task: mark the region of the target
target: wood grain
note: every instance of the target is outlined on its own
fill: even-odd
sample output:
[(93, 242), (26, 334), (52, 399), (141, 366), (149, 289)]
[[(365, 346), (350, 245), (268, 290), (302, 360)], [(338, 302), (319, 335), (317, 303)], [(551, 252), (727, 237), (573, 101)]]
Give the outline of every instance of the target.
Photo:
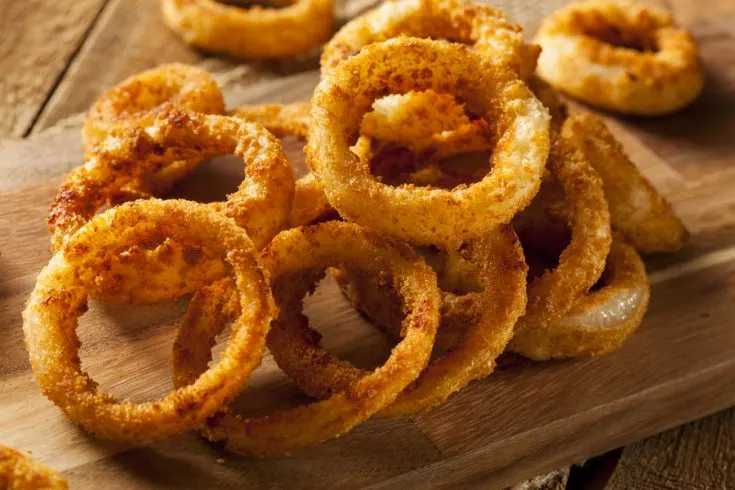
[(609, 490), (622, 490), (632, 488), (638, 488), (644, 490), (661, 488), (703, 490), (722, 490), (735, 488), (735, 410), (731, 409), (710, 417), (667, 432), (657, 437), (628, 446), (623, 452), (617, 467), (609, 483)]
[[(297, 73), (317, 66), (317, 55), (301, 60), (288, 60), (268, 63), (256, 62), (245, 63), (212, 57), (192, 49), (166, 27), (160, 14), (159, 2), (150, 0), (109, 0), (109, 4), (94, 27), (68, 71), (44, 109), (33, 129), (38, 132), (55, 125), (66, 118), (85, 111), (100, 93), (131, 75), (162, 63), (181, 62), (200, 64), (212, 72), (235, 72), (243, 84), (271, 79), (287, 74)], [(345, 15), (352, 15), (375, 2), (369, 2), (354, 0), (344, 7)]]
[(196, 63), (203, 57), (188, 47), (166, 28), (159, 13), (159, 2), (148, 0), (109, 0), (108, 4), (47, 104), (33, 129), (34, 133), (40, 131), (71, 115), (84, 111), (100, 93), (132, 74), (155, 66), (163, 62), (179, 62)]
[(37, 115), (64, 72), (90, 25), (105, 4), (105, 0), (59, 0), (54, 2), (39, 0), (20, 1), (0, 0), (0, 73), (0, 102), (2, 109), (0, 113), (0, 136), (22, 136), (30, 130)]

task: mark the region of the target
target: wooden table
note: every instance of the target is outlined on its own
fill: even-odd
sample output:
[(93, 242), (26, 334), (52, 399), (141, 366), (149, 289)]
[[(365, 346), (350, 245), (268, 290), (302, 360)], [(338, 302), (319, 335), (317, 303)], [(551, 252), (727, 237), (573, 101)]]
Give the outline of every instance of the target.
[[(200, 63), (242, 83), (260, 81), (315, 68), (315, 59), (298, 62), (248, 65), (207, 58), (182, 43), (162, 25), (156, 0), (30, 0), (26, 2), (0, 0), (0, 77), (0, 138), (31, 138), (77, 124), (81, 113), (101, 91), (133, 73), (169, 61)], [(570, 472), (569, 488), (604, 487), (615, 489), (640, 488), (735, 488), (735, 410), (731, 409), (629, 446)], [(731, 0), (668, 0), (663, 3), (675, 12), (682, 23), (690, 27), (703, 47), (704, 60), (711, 70), (705, 97), (717, 97), (722, 103), (709, 105), (707, 112), (697, 111), (697, 117), (702, 117), (699, 134), (687, 135), (692, 143), (692, 153), (673, 152), (667, 141), (668, 135), (656, 131), (659, 122), (619, 121), (626, 130), (624, 143), (674, 164), (680, 178), (692, 178), (700, 173), (722, 171), (723, 161), (735, 164), (735, 3)], [(499, 4), (533, 33), (538, 18), (563, 4), (565, 0), (498, 0)], [(517, 488), (566, 488), (569, 470), (565, 468)], [(373, 0), (350, 0), (340, 8), (342, 17), (347, 19), (372, 4)], [(709, 145), (704, 152), (699, 144)]]

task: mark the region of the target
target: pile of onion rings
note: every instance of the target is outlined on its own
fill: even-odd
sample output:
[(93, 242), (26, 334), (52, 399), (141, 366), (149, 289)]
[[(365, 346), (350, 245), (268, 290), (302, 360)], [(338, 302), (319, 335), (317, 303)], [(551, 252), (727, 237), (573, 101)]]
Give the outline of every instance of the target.
[[(249, 105), (226, 109), (221, 91), (210, 73), (184, 65), (166, 65), (133, 76), (104, 94), (91, 107), (83, 128), (84, 163), (66, 175), (48, 213), (53, 258), (41, 272), (23, 315), (23, 330), (31, 364), (42, 392), (79, 426), (101, 438), (141, 444), (195, 429), (210, 441), (221, 441), (231, 451), (256, 457), (292, 452), (340, 436), (372, 416), (401, 417), (439, 405), (469, 384), (492, 376), (498, 359), (507, 350), (534, 360), (598, 356), (620, 347), (642, 322), (651, 292), (641, 254), (677, 251), (688, 236), (664, 197), (643, 177), (598, 115), (570, 113), (555, 88), (605, 107), (647, 115), (676, 109), (696, 96), (696, 76), (667, 77), (661, 99), (642, 106), (647, 80), (588, 100), (567, 83), (581, 73), (565, 73), (561, 81), (548, 72), (555, 45), (596, 37), (598, 53), (624, 49), (598, 46), (600, 39), (621, 45), (655, 39), (662, 58), (681, 57), (682, 67), (694, 59), (683, 55), (688, 38), (674, 29), (666, 14), (632, 5), (624, 16), (601, 0), (568, 6), (541, 27), (538, 42), (546, 46), (536, 71), (539, 46), (524, 43), (521, 27), (509, 21), (504, 12), (469, 0), (390, 0), (348, 23), (325, 45), (320, 81), (308, 103)], [(157, 401), (136, 404), (110, 396), (80, 366), (77, 320), (86, 311), (89, 296), (108, 304), (158, 303), (192, 295), (173, 346), (173, 390)], [(210, 1), (162, 0), (166, 23), (197, 47), (242, 57), (278, 58), (303, 54), (327, 39), (334, 19), (331, 0), (301, 0), (272, 11), (255, 7), (248, 11)], [(329, 272), (338, 282), (345, 296), (371, 323), (395, 342), (388, 359), (374, 370), (365, 370), (326, 350), (303, 312), (303, 300)], [(278, 366), (313, 402), (255, 418), (237, 414), (233, 404), (268, 348)], [(218, 155), (234, 154), (245, 162), (244, 181), (222, 201), (205, 204), (164, 196), (178, 181), (198, 178), (191, 173), (203, 162)], [(1, 478), (49, 478), (55, 477), (12, 451), (0, 451)], [(310, 172), (297, 179), (280, 139), (292, 137), (302, 142)], [(212, 364), (212, 348), (227, 326), (232, 329), (223, 356)], [(652, 74), (671, 74), (640, 52)], [(669, 91), (678, 91), (680, 105), (672, 103)], [(609, 28), (618, 22), (629, 22), (622, 31)], [(628, 53), (625, 60), (646, 64)]]
[[(383, 366), (363, 376), (353, 384), (334, 390), (321, 401), (266, 417), (245, 419), (224, 413), (210, 421), (204, 432), (210, 440), (225, 440), (228, 449), (250, 455), (262, 455), (287, 452), (338, 436), (366, 418), (390, 405), (401, 392), (416, 379), (428, 362), (439, 321), (439, 295), (434, 272), (406, 245), (393, 241), (353, 224), (332, 222), (314, 226), (296, 228), (282, 233), (262, 252), (263, 263), (271, 278), (281, 312), (269, 335), (269, 348), (286, 355), (280, 348), (289, 350), (292, 357), (305, 362), (303, 375), (323, 365), (328, 354), (298, 342), (303, 336), (302, 330), (308, 327), (308, 319), (293, 307), (308, 290), (311, 281), (294, 280), (294, 275), (304, 271), (311, 277), (315, 271), (347, 262), (371, 274), (389, 273), (393, 278), (395, 286), (405, 305), (405, 313), (401, 328), (404, 335)], [(206, 369), (215, 336), (223, 325), (187, 321), (182, 324), (173, 359), (175, 380), (184, 387), (195, 380)], [(312, 420), (311, 426), (305, 427), (290, 420)], [(282, 285), (278, 281), (291, 283)]]

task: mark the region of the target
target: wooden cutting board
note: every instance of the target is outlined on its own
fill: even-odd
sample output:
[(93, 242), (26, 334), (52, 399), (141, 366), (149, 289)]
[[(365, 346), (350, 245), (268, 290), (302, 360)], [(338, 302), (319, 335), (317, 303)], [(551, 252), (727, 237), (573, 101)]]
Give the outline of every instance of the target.
[[(735, 278), (735, 111), (734, 34), (735, 16), (689, 12), (708, 69), (708, 84), (702, 99), (681, 114), (653, 120), (609, 119), (634, 160), (668, 197), (692, 233), (691, 243), (678, 254), (647, 259), (652, 285), (652, 303), (642, 328), (618, 351), (599, 359), (542, 363), (505, 359), (500, 369), (488, 379), (473, 384), (439, 408), (399, 421), (372, 419), (340, 439), (286, 457), (253, 461), (230, 454), (190, 433), (141, 448), (98, 441), (82, 432), (41, 395), (29, 366), (22, 340), (20, 313), (37, 274), (50, 257), (45, 213), (63, 175), (81, 162), (79, 126), (72, 121), (26, 140), (0, 140), (0, 337), (4, 348), (0, 361), (0, 443), (33, 452), (31, 456), (63, 472), (73, 488), (205, 488), (497, 487), (598, 454), (735, 404)], [(171, 343), (185, 301), (172, 305), (114, 308), (94, 303), (80, 325), (83, 365), (104, 389), (136, 401), (150, 400), (171, 390), (169, 359)], [(307, 302), (307, 312), (330, 348), (366, 364), (382, 361), (387, 343), (353, 311), (329, 280)], [(313, 72), (243, 87), (236, 73), (222, 73), (229, 104), (305, 100), (319, 77)], [(302, 398), (279, 372), (268, 355), (240, 403), (248, 413), (263, 413)], [(242, 170), (236, 159), (221, 159), (204, 166), (173, 192), (194, 199), (218, 199), (238, 185)], [(299, 144), (286, 141), (295, 164), (300, 165)]]

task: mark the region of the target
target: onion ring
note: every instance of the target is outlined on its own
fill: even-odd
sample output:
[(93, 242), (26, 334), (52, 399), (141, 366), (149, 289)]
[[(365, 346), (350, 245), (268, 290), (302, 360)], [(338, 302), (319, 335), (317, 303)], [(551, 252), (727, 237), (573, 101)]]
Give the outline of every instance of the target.
[(214, 0), (161, 0), (161, 7), (165, 23), (187, 43), (209, 52), (226, 54), (235, 58), (256, 59), (280, 59), (307, 55), (312, 49), (329, 38), (334, 24), (334, 0), (295, 0), (288, 6), (275, 10), (255, 5), (247, 9), (223, 4)]
[(7, 490), (64, 490), (68, 489), (68, 483), (50, 469), (34, 461), (28, 456), (14, 449), (2, 446), (0, 446), (0, 488)]
[(297, 103), (284, 104), (242, 105), (230, 111), (230, 115), (243, 119), (247, 121), (259, 123), (278, 137), (292, 136), (305, 140), (308, 133), (308, 120), (309, 102), (295, 102)]
[(537, 73), (555, 88), (592, 105), (625, 113), (650, 116), (673, 112), (691, 103), (701, 92), (705, 81), (695, 41), (687, 30), (676, 27), (670, 14), (662, 10), (631, 1), (589, 0), (584, 2), (574, 2), (560, 9), (542, 23), (535, 40), (543, 49), (538, 61)]
[(558, 266), (531, 281), (528, 285), (528, 304), (526, 314), (519, 321), (516, 328), (521, 333), (528, 325), (545, 324), (562, 317), (595, 283), (603, 272), (606, 258), (609, 252), (612, 239), (609, 210), (604, 195), (602, 181), (582, 153), (573, 146), (564, 136), (555, 138), (547, 165), (551, 175), (560, 184), (569, 207), (569, 225), (571, 229), (571, 240), (561, 253)]
[[(266, 276), (259, 264), (256, 250), (245, 232), (232, 221), (206, 205), (180, 200), (159, 200), (151, 199), (123, 204), (95, 217), (72, 237), (41, 272), (23, 315), (23, 331), (32, 366), (44, 394), (83, 428), (102, 438), (140, 443), (160, 439), (198, 427), (224, 404), (230, 401), (260, 362), (268, 329), (277, 312)], [(86, 286), (93, 283), (97, 272), (103, 270), (118, 246), (180, 237), (196, 241), (224, 259), (232, 270), (241, 311), (234, 324), (232, 337), (221, 360), (187, 386), (178, 389), (155, 402), (136, 404), (121, 402), (111, 395), (97, 389), (97, 383), (81, 370), (77, 332), (77, 317), (86, 310)]]
[[(436, 268), (442, 293), (441, 320), (438, 335), (443, 339), (439, 342), (448, 350), (430, 362), (419, 378), (400, 395), (393, 404), (380, 412), (381, 417), (398, 417), (427, 409), (442, 402), (474, 380), (485, 378), (494, 370), (495, 360), (504, 350), (512, 335), (516, 321), (525, 312), (526, 296), (526, 268), (520, 243), (509, 225), (503, 225), (485, 237), (469, 242), (459, 249), (442, 253)], [(269, 342), (269, 348), (278, 364), (307, 395), (322, 399), (334, 393), (347, 390), (364, 376), (366, 372), (324, 350), (319, 345), (320, 336), (302, 321), (300, 331), (283, 343)], [(347, 267), (335, 274), (351, 302), (380, 328), (400, 338), (403, 305), (391, 284), (391, 278), (385, 274), (377, 275)], [(320, 359), (316, 364), (308, 360)]]
[[(363, 378), (347, 391), (336, 393), (325, 400), (258, 418), (242, 418), (225, 412), (209, 420), (203, 431), (210, 440), (223, 440), (229, 450), (255, 456), (288, 452), (338, 436), (390, 404), (407, 385), (416, 378), (428, 362), (439, 321), (439, 295), (434, 272), (408, 247), (353, 224), (338, 222), (329, 222), (318, 225), (287, 230), (278, 235), (262, 254), (262, 260), (272, 279), (275, 291), (282, 290), (287, 298), (276, 296), (280, 309), (279, 319), (273, 324), (268, 342), (280, 345), (291, 345), (300, 328), (298, 324), (306, 319), (293, 305), (298, 302), (294, 292), (306, 293), (293, 284), (304, 285), (304, 281), (293, 281), (294, 274), (304, 273), (313, 278), (313, 271), (346, 262), (375, 273), (388, 272), (395, 278), (398, 290), (406, 303), (406, 315), (403, 324), (406, 335), (394, 349), (385, 364)], [(194, 314), (195, 321), (188, 321), (188, 314), (181, 326), (173, 357), (174, 379), (177, 386), (188, 383), (207, 367), (215, 334), (222, 328), (222, 322), (209, 323), (201, 320), (211, 317)]]
[(340, 29), (325, 46), (321, 59), (322, 75), (331, 74), (341, 62), (360, 51), (364, 46), (399, 36), (444, 39), (470, 45), (477, 51), (494, 62), (507, 65), (523, 79), (533, 73), (539, 50), (538, 46), (524, 43), (521, 27), (508, 21), (502, 11), (481, 3), (462, 0), (391, 0), (352, 20)]
[[(247, 231), (257, 247), (261, 248), (287, 224), (293, 196), (293, 172), (276, 137), (259, 125), (224, 116), (208, 115), (166, 109), (139, 117), (132, 123), (114, 129), (89, 162), (71, 172), (65, 179), (50, 209), (48, 222), (52, 237), (52, 249), (57, 250), (105, 204), (114, 200), (114, 191), (173, 160), (201, 159), (233, 152), (247, 162), (244, 181), (236, 192), (229, 195), (226, 202), (208, 205), (232, 218)], [(160, 271), (164, 264), (169, 270), (168, 275), (178, 275), (182, 269), (189, 274), (186, 278), (172, 283), (161, 274), (158, 294), (150, 281), (137, 287), (130, 286), (138, 275), (128, 274), (126, 265), (110, 270), (107, 278), (100, 276), (98, 286), (89, 292), (97, 298), (109, 302), (157, 302), (170, 295), (171, 288), (183, 292), (191, 292), (211, 282), (221, 269), (221, 265), (206, 260), (206, 255), (190, 255), (185, 250), (165, 254), (170, 260), (161, 265), (155, 256), (161, 252), (153, 251), (137, 254), (136, 262), (140, 268)], [(129, 294), (121, 297), (119, 288), (102, 288), (103, 284), (124, 286)]]
[[(489, 127), (483, 119), (470, 120), (462, 104), (458, 104), (452, 95), (431, 91), (389, 95), (373, 102), (372, 110), (364, 116), (361, 126), (361, 137), (351, 150), (362, 159), (367, 161), (375, 154), (381, 155), (390, 150), (390, 145), (397, 144), (416, 154), (416, 159), (430, 158), (441, 158), (463, 152), (481, 151), (492, 147)], [(259, 123), (279, 137), (290, 136), (305, 140), (308, 132), (308, 103), (299, 102), (290, 104), (245, 105), (232, 110), (230, 114), (248, 121)], [(314, 223), (329, 215), (333, 211), (317, 178), (311, 173), (297, 180), (290, 222), (291, 227)]]
[(586, 113), (579, 113), (570, 117), (565, 124), (563, 134), (573, 142), (584, 154), (602, 178), (606, 197), (609, 203), (613, 227), (623, 234), (632, 245), (642, 253), (671, 252), (680, 249), (688, 234), (683, 224), (673, 211), (670, 204), (648, 181), (626, 155), (622, 146), (608, 129), (602, 119), (595, 115)]
[[(89, 109), (82, 130), (82, 135), (85, 160), (92, 158), (96, 147), (101, 144), (114, 127), (164, 105), (172, 106), (183, 110), (211, 114), (222, 114), (224, 110), (224, 99), (218, 84), (208, 72), (199, 68), (179, 63), (173, 63), (159, 66), (130, 77), (100, 96)], [(175, 182), (187, 175), (200, 163), (199, 159), (173, 162), (125, 190), (133, 196), (140, 197), (165, 194)]]
[(297, 180), (293, 204), (289, 221), (289, 227), (293, 228), (299, 226), (316, 223), (334, 214), (334, 211), (327, 199), (322, 186), (318, 179), (313, 173), (310, 173)]
[[(415, 244), (450, 244), (481, 236), (499, 224), (507, 222), (532, 199), (538, 190), (549, 148), (549, 114), (524, 84), (505, 68), (487, 63), (464, 45), (410, 38), (398, 38), (367, 46), (358, 54), (340, 64), (333, 75), (322, 80), (312, 98), (306, 161), (324, 186), (328, 200), (343, 217)], [(386, 91), (395, 93), (428, 90), (453, 93), (466, 102), (470, 111), (493, 122), (495, 146), (491, 160), (493, 169), (480, 182), (452, 191), (437, 189), (418, 189), (411, 186), (392, 187), (378, 182), (350, 149), (350, 135), (357, 135), (362, 118), (377, 97), (384, 96)]]
[(549, 111), (551, 118), (551, 124), (554, 129), (559, 130), (568, 116), (568, 110), (567, 106), (560, 98), (557, 92), (546, 82), (536, 75), (532, 75), (525, 81), (533, 93), (543, 104)]
[(648, 280), (643, 262), (633, 247), (627, 244), (620, 238), (615, 238), (607, 262), (606, 269), (602, 276), (599, 289), (585, 295), (568, 311), (564, 317), (549, 324), (529, 326), (516, 334), (509, 345), (512, 350), (534, 360), (544, 360), (555, 358), (598, 356), (618, 348), (639, 326), (646, 311), (650, 294)]
[[(230, 112), (234, 116), (249, 121), (261, 124), (275, 135), (281, 137), (292, 136), (305, 141), (308, 133), (308, 117), (309, 103), (300, 102), (287, 104), (243, 105)], [(314, 223), (329, 215), (333, 210), (326, 198), (321, 185), (312, 172), (296, 180), (293, 204), (289, 220), (289, 227), (295, 227)]]

